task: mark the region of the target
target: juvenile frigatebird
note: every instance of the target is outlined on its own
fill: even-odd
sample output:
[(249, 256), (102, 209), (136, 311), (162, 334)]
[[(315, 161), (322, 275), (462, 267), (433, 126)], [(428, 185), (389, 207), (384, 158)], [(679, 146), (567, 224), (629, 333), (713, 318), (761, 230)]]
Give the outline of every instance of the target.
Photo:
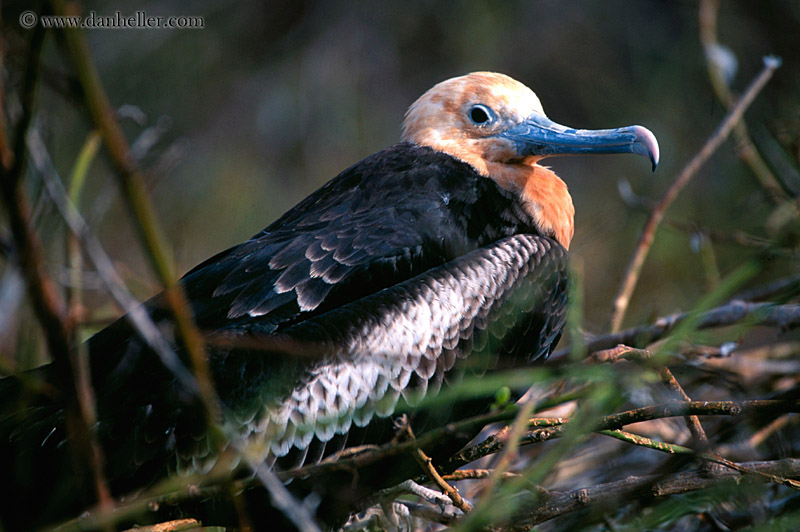
[[(484, 370), (547, 357), (559, 339), (565, 322), (567, 253), (573, 234), (573, 203), (564, 181), (538, 162), (549, 156), (602, 153), (633, 153), (649, 157), (654, 169), (660, 155), (655, 137), (643, 126), (578, 131), (548, 120), (536, 95), (524, 85), (500, 73), (477, 72), (438, 83), (412, 104), (405, 116), (402, 141), (351, 166), (250, 239), (214, 256), (187, 273), (179, 282), (192, 307), (195, 322), (207, 340), (208, 360), (221, 404), (223, 432), (239, 439), (239, 449), (258, 462), (299, 465), (358, 442), (351, 436), (393, 413), (400, 400), (412, 405), (466, 369)], [(89, 361), (98, 414), (97, 434), (106, 458), (105, 473), (116, 496), (139, 490), (168, 475), (207, 471), (215, 465), (219, 450), (209, 443), (202, 408), (124, 317), (88, 340)], [(15, 482), (14, 492), (0, 500), (4, 525), (9, 531), (62, 518), (91, 501), (91, 492), (70, 482), (71, 443), (66, 440), (63, 411), (54, 403), (29, 397), (24, 403), (17, 377), (0, 380), (4, 412), (0, 422), (0, 456)], [(148, 313), (185, 360), (161, 295), (145, 303)], [(18, 511), (34, 503), (48, 511), (23, 515)], [(32, 376), (55, 383), (50, 366)]]

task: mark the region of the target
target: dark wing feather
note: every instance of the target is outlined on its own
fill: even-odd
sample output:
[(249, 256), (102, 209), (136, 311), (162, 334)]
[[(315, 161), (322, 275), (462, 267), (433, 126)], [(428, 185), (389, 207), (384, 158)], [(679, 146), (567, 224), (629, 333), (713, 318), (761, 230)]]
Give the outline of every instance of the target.
[[(443, 237), (452, 226), (457, 204), (448, 206), (441, 198), (452, 193), (433, 190), (447, 183), (439, 174), (451, 175), (451, 183), (458, 183), (457, 176), (465, 173), (465, 165), (446, 157), (449, 167), (442, 168), (443, 156), (427, 149), (401, 145), (380, 152), (345, 171), (251, 239), (216, 256), (190, 271), (182, 281), (195, 310), (196, 320), (204, 330), (217, 330), (256, 318), (263, 332), (274, 332), (289, 324), (337, 307), (401, 281), (420, 271), (433, 267), (455, 257), (462, 249)], [(462, 203), (467, 204), (478, 196), (468, 182), (463, 184)]]

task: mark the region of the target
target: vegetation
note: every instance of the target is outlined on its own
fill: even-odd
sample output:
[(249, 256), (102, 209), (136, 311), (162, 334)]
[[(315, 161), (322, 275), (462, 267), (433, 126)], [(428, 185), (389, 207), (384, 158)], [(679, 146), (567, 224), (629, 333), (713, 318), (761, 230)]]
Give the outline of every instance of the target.
[[(65, 529), (109, 529), (122, 519), (147, 519), (154, 508), (229, 492), (229, 479), (208, 475), (188, 487), (168, 482), (129, 502), (112, 499), (92, 436), (93, 406), (80, 353), (80, 341), (164, 287), (172, 287), (179, 273), (220, 249), (248, 237), (349, 164), (397, 140), (404, 107), (427, 87), (447, 77), (479, 69), (503, 71), (533, 87), (554, 119), (580, 128), (642, 122), (659, 137), (663, 163), (652, 179), (630, 158), (552, 162), (571, 188), (578, 212), (572, 254), (574, 276), (570, 322), (560, 350), (543, 365), (469, 380), (430, 401), (444, 401), (482, 389), (497, 392), (493, 413), (414, 435), (399, 417), (397, 441), (280, 476), (313, 475), (402, 453), (413, 454), (420, 466), (411, 480), (369, 499), (347, 529), (430, 529), (440, 524), (459, 530), (796, 530), (800, 469), (800, 277), (798, 268), (800, 232), (800, 61), (795, 34), (800, 12), (794, 2), (702, 1), (696, 3), (488, 2), (469, 0), (452, 5), (331, 2), (230, 6), (202, 2), (181, 15), (203, 16), (203, 29), (59, 31), (19, 27), (21, 7), (3, 4), (0, 138), (3, 202), (0, 293), (0, 375), (11, 374), (53, 360), (59, 365), (69, 422), (85, 453), (98, 494), (98, 507)], [(486, 426), (481, 436), (445, 463), (432, 463), (419, 449), (420, 441), (445, 441), (461, 427)], [(307, 511), (267, 470), (233, 488), (262, 483), (302, 530), (314, 530)], [(198, 340), (193, 349), (193, 369), (213, 416), (213, 393)], [(197, 335), (179, 290), (168, 298), (186, 339)], [(78, 5), (54, 0), (34, 10), (39, 15), (80, 13)], [(85, 5), (82, 13), (137, 9), (131, 5)], [(527, 390), (523, 402), (510, 404), (508, 390)], [(199, 525), (188, 519), (169, 529)]]

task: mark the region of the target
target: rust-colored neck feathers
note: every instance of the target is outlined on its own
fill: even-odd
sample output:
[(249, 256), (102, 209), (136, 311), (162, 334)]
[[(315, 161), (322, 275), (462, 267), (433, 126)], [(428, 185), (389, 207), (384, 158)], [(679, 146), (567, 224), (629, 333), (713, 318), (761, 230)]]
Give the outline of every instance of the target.
[(544, 234), (552, 235), (564, 248), (569, 249), (574, 232), (574, 206), (566, 184), (550, 169), (534, 164), (495, 164), (486, 165), (492, 173), (486, 175), (494, 180), (500, 187), (517, 193), (523, 206), (533, 218)]

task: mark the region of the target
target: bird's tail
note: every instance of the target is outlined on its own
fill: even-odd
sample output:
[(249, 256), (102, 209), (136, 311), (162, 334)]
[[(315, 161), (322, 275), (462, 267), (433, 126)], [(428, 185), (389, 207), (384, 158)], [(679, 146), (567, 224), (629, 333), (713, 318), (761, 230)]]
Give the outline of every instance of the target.
[(81, 491), (76, 484), (76, 479), (81, 477), (69, 455), (63, 409), (55, 393), (53, 366), (47, 365), (21, 374), (0, 379), (0, 466), (4, 495), (0, 497), (0, 527), (7, 531), (30, 530), (60, 517), (66, 517), (85, 504)]

